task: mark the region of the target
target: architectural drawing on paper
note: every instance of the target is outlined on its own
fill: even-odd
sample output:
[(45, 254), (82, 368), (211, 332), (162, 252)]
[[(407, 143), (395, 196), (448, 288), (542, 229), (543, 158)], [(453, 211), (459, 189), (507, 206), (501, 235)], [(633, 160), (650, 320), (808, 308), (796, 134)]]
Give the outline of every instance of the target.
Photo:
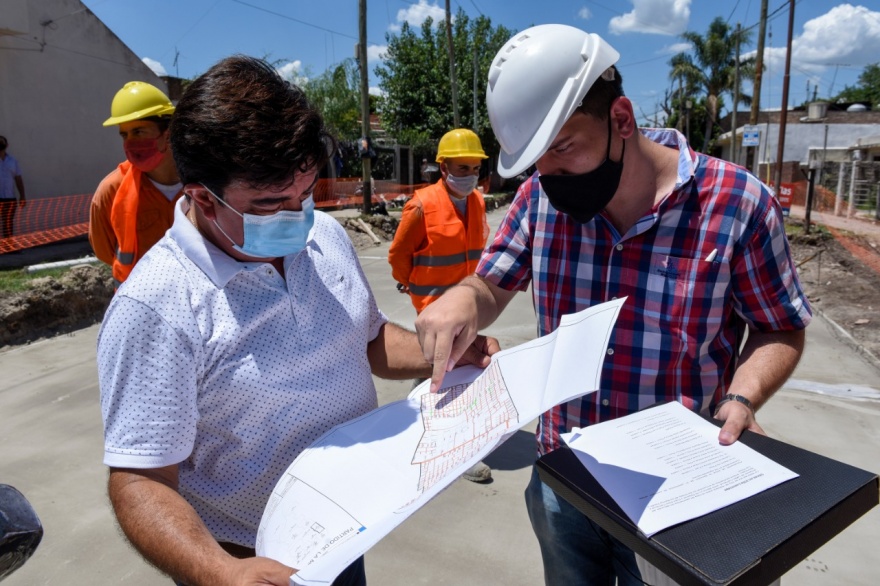
[[(268, 501), (270, 515), (280, 506), (284, 507), (287, 524), (282, 527), (275, 526), (274, 534), (258, 533), (258, 541), (283, 538), (285, 542), (296, 544), (289, 553), (295, 561), (295, 566), (300, 569), (308, 566), (331, 550), (340, 546), (366, 529), (352, 514), (301, 479), (287, 473), (283, 490)], [(322, 501), (324, 506), (315, 506), (315, 503)], [(283, 537), (276, 533), (283, 531)]]
[(421, 415), (424, 431), (413, 456), (412, 463), (420, 466), (418, 489), (420, 493), (427, 490), (472, 457), (488, 443), (519, 427), (518, 412), (505, 384), (498, 363), (494, 361), (479, 379), (471, 383), (450, 387), (441, 395), (427, 393), (421, 396)]

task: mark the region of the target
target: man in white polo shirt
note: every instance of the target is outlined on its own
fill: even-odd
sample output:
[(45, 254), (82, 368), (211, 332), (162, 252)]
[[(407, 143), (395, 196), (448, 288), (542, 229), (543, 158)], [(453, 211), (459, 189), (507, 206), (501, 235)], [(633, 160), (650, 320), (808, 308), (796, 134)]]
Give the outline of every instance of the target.
[[(253, 553), (261, 513), (278, 478), (297, 454), (335, 424), (360, 416), (378, 405), (372, 375), (402, 379), (431, 374), (414, 334), (388, 322), (378, 308), (347, 235), (335, 219), (314, 210), (313, 191), (319, 169), (326, 163), (332, 140), (302, 92), (279, 77), (264, 61), (238, 56), (222, 60), (190, 85), (179, 103), (171, 127), (171, 144), (186, 196), (177, 204), (173, 226), (136, 266), (109, 306), (99, 337), (98, 358), (105, 437), (104, 461), (110, 468), (109, 495), (121, 528), (143, 556), (183, 585), (287, 584), (294, 569)], [(480, 339), (465, 361), (488, 366), (488, 354), (497, 350), (497, 341)], [(366, 584), (362, 557), (345, 571), (333, 584)]]

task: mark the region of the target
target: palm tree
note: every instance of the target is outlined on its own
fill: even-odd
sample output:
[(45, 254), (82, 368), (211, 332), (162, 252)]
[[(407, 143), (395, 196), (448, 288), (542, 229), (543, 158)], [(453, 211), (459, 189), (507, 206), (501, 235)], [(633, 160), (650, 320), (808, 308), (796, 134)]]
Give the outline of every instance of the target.
[[(688, 30), (680, 36), (692, 45), (691, 53), (679, 53), (670, 60), (671, 72), (670, 77), (693, 88), (701, 87), (705, 92), (705, 105), (707, 114), (702, 151), (707, 151), (713, 132), (713, 127), (718, 121), (721, 95), (726, 92), (733, 95), (737, 36), (741, 47), (749, 43), (751, 36), (750, 31), (742, 30), (738, 33), (719, 16), (710, 23), (706, 36)], [(745, 77), (753, 66), (753, 59), (740, 61), (741, 78)], [(741, 93), (739, 102), (749, 105), (751, 97)]]
[(690, 109), (686, 105), (689, 100), (692, 108), (693, 98), (697, 90), (702, 84), (703, 75), (701, 70), (693, 63), (693, 59), (687, 53), (679, 53), (669, 60), (669, 64), (671, 68), (669, 77), (673, 84), (671, 95), (672, 107), (675, 111), (676, 129), (685, 132), (685, 114), (689, 115)]

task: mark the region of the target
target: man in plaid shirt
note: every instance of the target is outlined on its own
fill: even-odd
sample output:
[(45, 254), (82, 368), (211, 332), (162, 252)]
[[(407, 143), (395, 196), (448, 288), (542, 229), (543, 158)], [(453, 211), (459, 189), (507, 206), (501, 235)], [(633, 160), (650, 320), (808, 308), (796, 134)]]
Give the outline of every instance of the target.
[[(622, 416), (661, 401), (673, 400), (723, 421), (719, 443), (733, 444), (745, 428), (762, 434), (754, 413), (783, 384), (798, 363), (811, 313), (791, 259), (779, 204), (763, 184), (741, 167), (693, 151), (677, 130), (638, 130), (631, 103), (623, 94), (620, 74), (613, 65), (620, 55), (599, 37), (564, 25), (541, 25), (518, 34), (501, 49), (490, 70), (487, 103), (492, 126), (502, 148), (499, 164), (501, 176), (515, 176), (534, 164), (538, 169), (519, 189), (503, 223), (483, 255), (476, 272), (423, 311), (416, 323), (425, 357), (435, 365), (431, 388), (438, 388), (445, 372), (481, 328), (491, 325), (516, 292), (532, 288), (540, 336), (554, 331), (563, 316), (609, 300), (626, 297), (604, 361), (601, 388), (585, 397), (553, 408), (542, 416), (537, 432), (540, 454), (560, 447), (560, 432)], [(553, 493), (534, 472), (525, 499), (541, 547), (547, 584), (614, 584), (642, 584), (632, 552)]]

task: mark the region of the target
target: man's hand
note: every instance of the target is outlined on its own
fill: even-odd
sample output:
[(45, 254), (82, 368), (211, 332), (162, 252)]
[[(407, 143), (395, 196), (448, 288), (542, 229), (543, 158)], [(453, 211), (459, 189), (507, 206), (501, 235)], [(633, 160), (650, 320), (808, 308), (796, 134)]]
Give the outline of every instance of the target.
[(453, 369), (477, 338), (478, 326), (477, 306), (472, 288), (464, 286), (457, 286), (450, 289), (438, 299), (426, 307), (416, 319), (415, 325), (424, 358), (433, 368), (431, 379), (430, 392), (434, 393), (439, 390), (446, 372)]
[(478, 335), (470, 346), (465, 351), (461, 358), (456, 362), (456, 366), (473, 365), (483, 368), (488, 367), (491, 361), (490, 357), (500, 350), (500, 344), (496, 338), (482, 335)]
[(762, 332), (756, 329), (750, 328), (727, 394), (745, 396), (751, 403), (752, 407), (733, 400), (724, 401), (717, 409), (714, 418), (725, 422), (719, 434), (719, 442), (723, 445), (729, 445), (735, 442), (745, 429), (766, 435), (756, 421), (753, 409), (757, 410), (780, 388), (792, 373), (803, 351), (805, 340), (805, 330)]
[(404, 283), (397, 283), (396, 287), (399, 293), (404, 294), (409, 294), (410, 292), (408, 286), (403, 284)]
[(297, 571), (270, 558), (262, 557), (242, 559), (230, 558), (225, 574), (230, 578), (227, 583), (231, 586), (288, 586), (290, 582), (290, 577)]
[(726, 401), (716, 411), (714, 418), (724, 423), (719, 433), (719, 443), (722, 445), (729, 445), (734, 443), (746, 429), (763, 435), (767, 435), (756, 420), (754, 414), (750, 408), (743, 404), (736, 401)]
[[(479, 329), (490, 326), (511, 300), (516, 291), (504, 290), (473, 274), (445, 292), (442, 296), (422, 311), (416, 320), (415, 325), (424, 358), (428, 363), (433, 365), (430, 392), (438, 392), (445, 373), (455, 367), (476, 340)], [(488, 356), (497, 351), (498, 341), (490, 338), (476, 343), (476, 353), (467, 358), (467, 362), (483, 366), (488, 366)]]

